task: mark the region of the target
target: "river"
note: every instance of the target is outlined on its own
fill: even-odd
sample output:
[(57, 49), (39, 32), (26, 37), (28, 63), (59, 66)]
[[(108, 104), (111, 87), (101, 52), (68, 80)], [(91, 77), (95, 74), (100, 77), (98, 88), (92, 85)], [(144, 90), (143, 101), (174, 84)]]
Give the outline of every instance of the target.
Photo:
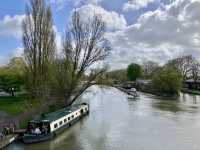
[(136, 99), (129, 99), (126, 94), (119, 91), (113, 88), (107, 88), (101, 89), (97, 87), (92, 87), (82, 98), (83, 101), (89, 102), (90, 106), (90, 114), (60, 135), (50, 141), (29, 145), (25, 145), (19, 142), (16, 142), (7, 147), (8, 150), (200, 150), (200, 96), (194, 96), (186, 94), (181, 94), (179, 100), (173, 101), (169, 99), (168, 100), (164, 100), (158, 97), (144, 93), (140, 93), (140, 98)]

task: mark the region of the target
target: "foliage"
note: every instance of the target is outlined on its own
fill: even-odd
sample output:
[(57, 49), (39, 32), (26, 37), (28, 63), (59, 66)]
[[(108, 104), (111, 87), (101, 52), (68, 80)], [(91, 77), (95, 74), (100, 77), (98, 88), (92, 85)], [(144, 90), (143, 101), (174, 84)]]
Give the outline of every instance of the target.
[[(75, 11), (72, 16), (72, 18), (66, 30), (65, 37), (63, 44), (63, 55), (62, 59), (58, 60), (56, 63), (56, 69), (54, 78), (56, 82), (55, 84), (59, 90), (63, 97), (65, 105), (70, 105), (85, 91), (91, 86), (95, 84), (96, 79), (100, 76), (106, 71), (106, 67), (104, 66), (100, 68), (96, 69), (91, 69), (93, 65), (97, 64), (98, 62), (102, 61), (109, 55), (110, 47), (109, 42), (105, 39), (104, 35), (106, 26), (102, 20), (100, 16), (96, 15), (89, 19), (85, 19), (81, 17), (78, 11)], [(87, 80), (85, 77), (86, 71), (88, 75), (89, 73)]]
[(178, 94), (181, 89), (182, 85), (182, 79), (181, 74), (176, 71), (176, 70), (169, 68), (165, 68), (163, 69), (162, 69), (156, 72), (153, 77), (153, 85), (156, 90), (161, 93), (165, 93), (171, 95)]
[(136, 64), (130, 64), (127, 69), (127, 78), (128, 76), (129, 80), (134, 81), (138, 78), (142, 76), (142, 69), (140, 65)]
[(150, 78), (151, 79), (154, 73), (155, 72), (160, 68), (159, 64), (153, 61), (146, 61), (145, 63), (144, 61), (143, 68), (143, 76), (146, 78)]
[(27, 97), (25, 96), (8, 96), (4, 97), (0, 97), (0, 110), (3, 111), (4, 111), (12, 115), (16, 115), (24, 111), (25, 109), (26, 111), (26, 105), (25, 105)]
[(23, 21), (23, 36), (22, 36), (24, 48), (24, 54), (26, 62), (27, 84), (27, 89), (33, 98), (38, 97), (42, 98), (46, 98), (49, 96), (49, 92), (50, 90), (48, 84), (50, 73), (49, 69), (54, 60), (55, 48), (56, 50), (55, 41), (55, 32), (53, 26), (53, 22), (51, 10), (50, 6), (46, 5), (44, 0), (31, 0), (29, 5), (27, 6), (25, 19)]
[(169, 61), (168, 62), (165, 66), (165, 67), (175, 69), (180, 73), (181, 73), (181, 74), (183, 78), (183, 80), (187, 80), (185, 79), (190, 78), (192, 69), (193, 66), (196, 61), (196, 59), (191, 55), (187, 55), (189, 56), (184, 56), (177, 58), (173, 59)]
[(28, 122), (32, 120), (32, 117), (30, 117), (26, 119), (19, 123), (19, 128), (22, 129), (26, 129), (27, 127)]
[(119, 82), (126, 81), (128, 80), (126, 73), (126, 70), (125, 69), (122, 69), (118, 70), (114, 70), (106, 73), (106, 74), (108, 78), (113, 80), (114, 82), (118, 82), (121, 81)]
[(13, 58), (8, 65), (5, 66), (0, 68), (0, 88), (9, 93), (13, 96), (15, 95), (15, 92), (20, 91), (22, 87), (24, 84), (24, 72), (23, 67), (24, 69), (24, 63), (22, 59), (23, 58)]

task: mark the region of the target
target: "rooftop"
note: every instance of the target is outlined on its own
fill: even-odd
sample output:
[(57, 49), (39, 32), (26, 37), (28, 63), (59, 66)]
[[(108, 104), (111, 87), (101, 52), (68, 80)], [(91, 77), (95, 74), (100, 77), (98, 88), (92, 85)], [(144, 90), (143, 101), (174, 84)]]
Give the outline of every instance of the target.
[(77, 104), (70, 107), (67, 107), (51, 113), (43, 115), (43, 116), (38, 119), (30, 121), (33, 122), (42, 122), (40, 121), (48, 122), (52, 122), (64, 116), (65, 116), (78, 109), (81, 107), (81, 104)]

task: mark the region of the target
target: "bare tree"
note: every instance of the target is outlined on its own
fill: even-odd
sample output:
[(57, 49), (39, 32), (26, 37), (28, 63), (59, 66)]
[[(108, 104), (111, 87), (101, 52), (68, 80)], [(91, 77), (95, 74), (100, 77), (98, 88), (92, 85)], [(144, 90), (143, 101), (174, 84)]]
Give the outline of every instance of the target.
[[(64, 55), (62, 63), (65, 70), (64, 72), (67, 79), (67, 81), (60, 78), (60, 82), (62, 82), (63, 87), (66, 89), (64, 97), (64, 101), (65, 105), (70, 105), (85, 91), (91, 86), (95, 84), (95, 80), (105, 72), (106, 68), (102, 66), (100, 69), (96, 69), (91, 71), (91, 67), (99, 62), (104, 60), (108, 56), (111, 49), (108, 41), (104, 38), (104, 34), (106, 29), (105, 23), (102, 20), (100, 16), (94, 15), (93, 17), (86, 20), (85, 18), (83, 19), (80, 15), (76, 10), (72, 16), (72, 20), (66, 30), (65, 37), (63, 44), (63, 49)], [(60, 69), (61, 75), (64, 69)], [(90, 73), (86, 78), (86, 73)]]
[(143, 67), (144, 74), (146, 77), (150, 77), (159, 67), (158, 63), (157, 63), (153, 61), (146, 61), (148, 62), (144, 62)]
[(182, 75), (184, 80), (185, 80), (190, 76), (192, 69), (192, 65), (194, 64), (195, 58), (191, 55), (187, 55), (189, 56), (184, 56), (179, 58), (175, 58), (175, 59), (169, 61), (166, 66), (169, 67), (171, 67), (179, 71)]
[(49, 69), (49, 64), (51, 64), (53, 60), (54, 56), (55, 48), (55, 32), (54, 34), (52, 15), (50, 6), (46, 6), (44, 0), (31, 0), (29, 5), (26, 8), (26, 16), (23, 22), (23, 34), (24, 54), (25, 58), (27, 67), (26, 67), (28, 75), (29, 90), (33, 97), (44, 96), (48, 89), (46, 85), (47, 81), (48, 81)]
[(194, 80), (195, 86), (198, 81), (200, 76), (200, 64), (197, 60), (195, 61), (194, 62), (191, 68), (191, 78)]

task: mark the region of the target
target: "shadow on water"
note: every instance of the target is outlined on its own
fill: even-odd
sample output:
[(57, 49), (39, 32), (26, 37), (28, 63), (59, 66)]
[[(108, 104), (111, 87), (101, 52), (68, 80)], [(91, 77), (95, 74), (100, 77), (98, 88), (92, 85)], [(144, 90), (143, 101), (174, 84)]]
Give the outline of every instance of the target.
[(174, 101), (160, 100), (161, 101), (154, 102), (152, 103), (153, 107), (154, 107), (163, 111), (167, 111), (174, 112), (174, 113), (182, 111), (187, 111), (182, 107), (181, 107), (179, 103), (177, 102), (179, 101)]
[(175, 99), (165, 98), (153, 96), (152, 97), (155, 101), (152, 102), (152, 107), (163, 111), (167, 111), (175, 113), (180, 112), (197, 112), (200, 107), (200, 96), (196, 95), (192, 95), (183, 93), (181, 93), (179, 98)]
[(78, 132), (80, 132), (82, 124), (83, 124), (83, 120), (80, 120), (80, 121), (70, 128), (66, 130), (62, 133), (55, 137), (55, 138), (48, 141), (34, 144), (24, 144), (19, 141), (16, 141), (15, 144), (11, 145), (7, 147), (7, 150), (43, 150), (58, 150), (56, 149), (63, 150), (69, 149), (72, 150), (81, 150), (83, 149), (81, 145), (78, 141), (79, 141), (79, 137), (77, 133)]
[(128, 99), (128, 95), (114, 88), (106, 88), (92, 87), (80, 100), (90, 104), (90, 114), (58, 136), (50, 141), (29, 145), (25, 145), (21, 143), (14, 143), (7, 148), (7, 150), (124, 150), (134, 150), (132, 149), (141, 150), (162, 150), (165, 144), (164, 150), (175, 150), (179, 149), (184, 150), (195, 150), (200, 149), (199, 138), (200, 140), (200, 134), (196, 131), (200, 131), (200, 96), (196, 96), (187, 94), (181, 94), (178, 100), (174, 100), (166, 99), (145, 93), (140, 93), (140, 97), (136, 99)]

